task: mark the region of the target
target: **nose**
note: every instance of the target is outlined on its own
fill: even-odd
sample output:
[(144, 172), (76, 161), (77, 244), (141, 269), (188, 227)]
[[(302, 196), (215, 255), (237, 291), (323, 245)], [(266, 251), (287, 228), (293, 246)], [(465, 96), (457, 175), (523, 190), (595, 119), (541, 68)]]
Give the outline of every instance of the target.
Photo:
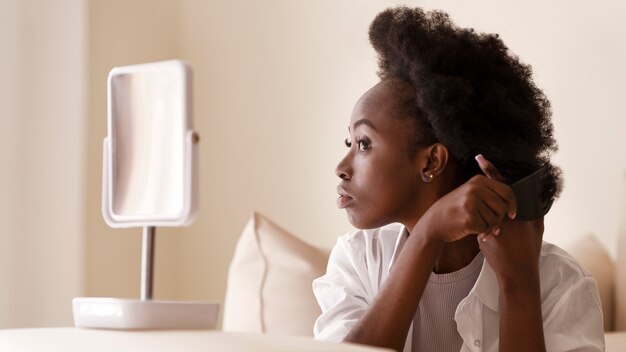
[(341, 179), (345, 181), (351, 179), (352, 175), (352, 169), (350, 161), (350, 151), (339, 163), (336, 168), (335, 172), (337, 176)]

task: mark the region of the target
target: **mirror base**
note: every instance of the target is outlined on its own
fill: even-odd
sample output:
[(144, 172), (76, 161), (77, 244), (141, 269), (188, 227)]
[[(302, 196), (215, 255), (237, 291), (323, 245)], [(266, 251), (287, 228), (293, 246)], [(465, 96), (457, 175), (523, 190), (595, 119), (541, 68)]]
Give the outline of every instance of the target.
[(220, 305), (216, 303), (200, 302), (182, 302), (107, 298), (75, 297), (72, 302), (73, 307), (74, 325), (81, 328), (126, 330), (153, 329), (215, 329), (217, 324)]

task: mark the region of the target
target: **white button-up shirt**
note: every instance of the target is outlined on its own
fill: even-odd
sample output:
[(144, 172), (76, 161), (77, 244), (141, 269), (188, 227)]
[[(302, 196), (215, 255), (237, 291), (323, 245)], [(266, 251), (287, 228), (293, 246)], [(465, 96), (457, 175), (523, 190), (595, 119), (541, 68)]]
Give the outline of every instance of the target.
[[(386, 279), (407, 238), (407, 233), (401, 224), (391, 224), (378, 229), (357, 231), (341, 236), (331, 253), (326, 274), (313, 281), (313, 290), (322, 311), (314, 326), (315, 339), (340, 342), (370, 307)], [(544, 335), (547, 351), (604, 351), (604, 336), (601, 304), (596, 283), (590, 273), (583, 268), (566, 252), (554, 245), (544, 242), (540, 253), (540, 284)], [(457, 307), (455, 317), (458, 332), (463, 340), (461, 351), (499, 351), (499, 291), (497, 279), (493, 270), (485, 260), (478, 278), (468, 296), (463, 299)], [(412, 326), (406, 340), (404, 352), (412, 351)]]

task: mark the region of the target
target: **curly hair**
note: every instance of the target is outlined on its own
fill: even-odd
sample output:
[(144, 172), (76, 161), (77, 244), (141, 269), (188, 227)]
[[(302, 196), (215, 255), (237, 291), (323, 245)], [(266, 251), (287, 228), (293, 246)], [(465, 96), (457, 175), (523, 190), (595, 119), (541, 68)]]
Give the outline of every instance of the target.
[(550, 163), (550, 156), (558, 149), (553, 134), (550, 102), (533, 81), (531, 67), (520, 62), (518, 57), (510, 53), (497, 34), (479, 33), (470, 28), (460, 28), (442, 11), (425, 11), (419, 8), (397, 7), (382, 11), (371, 23), (369, 31), (370, 42), (378, 54), (379, 76), (381, 80), (401, 80), (411, 88), (408, 101), (399, 102), (402, 115), (412, 119), (414, 128), (411, 140), (412, 150), (441, 141), (460, 163), (462, 182), (481, 172), (473, 156), (481, 153), (494, 164), (510, 184), (546, 165), (549, 169), (544, 181), (543, 200), (554, 200), (559, 194), (562, 187), (561, 170)]

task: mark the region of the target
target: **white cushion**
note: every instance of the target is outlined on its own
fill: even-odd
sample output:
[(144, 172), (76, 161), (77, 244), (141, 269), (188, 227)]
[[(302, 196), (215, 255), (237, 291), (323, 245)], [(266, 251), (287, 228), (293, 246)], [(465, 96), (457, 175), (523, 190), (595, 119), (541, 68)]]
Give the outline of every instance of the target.
[(242, 233), (238, 243), (229, 269), (226, 295), (224, 307), (223, 326), (224, 331), (278, 333), (312, 336), (314, 320), (322, 313), (313, 295), (311, 286), (312, 280), (325, 273), (329, 253), (308, 244), (278, 226), (262, 215), (254, 213)]
[(603, 311), (604, 325), (605, 332), (614, 330), (614, 295), (615, 265), (610, 256), (602, 245), (595, 236), (589, 234), (578, 240), (566, 248), (566, 249), (582, 266), (592, 274), (597, 283), (598, 287)]

